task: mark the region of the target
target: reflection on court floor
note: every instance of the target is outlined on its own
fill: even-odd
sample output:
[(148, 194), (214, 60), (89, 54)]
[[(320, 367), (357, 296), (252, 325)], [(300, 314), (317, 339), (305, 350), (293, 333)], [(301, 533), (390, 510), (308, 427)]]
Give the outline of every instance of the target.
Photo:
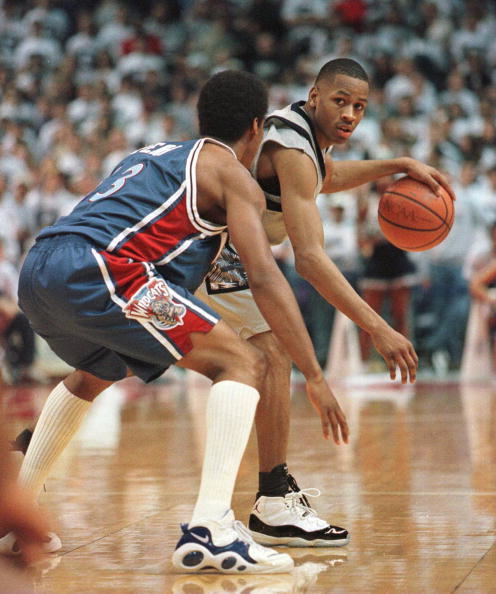
[[(349, 529), (352, 542), (342, 549), (289, 549), (296, 566), (292, 573), (278, 576), (253, 576), (183, 575), (174, 573), (169, 560), (179, 534), (179, 522), (189, 519), (198, 486), (204, 436), (203, 420), (209, 382), (195, 375), (179, 372), (149, 386), (131, 378), (105, 391), (93, 406), (85, 423), (57, 464), (41, 501), (57, 521), (57, 529), (64, 543), (61, 554), (29, 575), (39, 592), (171, 592), (176, 593), (407, 592), (495, 592), (496, 577), (496, 397), (493, 383), (422, 382), (406, 387), (359, 381), (334, 386), (347, 413), (352, 433), (350, 445), (337, 447), (321, 438), (320, 423), (306, 399), (302, 382), (294, 381), (292, 401), (292, 429), (288, 462), (302, 488), (318, 487), (323, 493), (314, 503), (322, 516)], [(33, 422), (52, 386), (3, 387), (2, 406), (7, 411), (12, 435)], [(256, 492), (257, 466), (256, 440), (252, 436), (240, 470), (233, 504), (237, 517), (246, 522)]]

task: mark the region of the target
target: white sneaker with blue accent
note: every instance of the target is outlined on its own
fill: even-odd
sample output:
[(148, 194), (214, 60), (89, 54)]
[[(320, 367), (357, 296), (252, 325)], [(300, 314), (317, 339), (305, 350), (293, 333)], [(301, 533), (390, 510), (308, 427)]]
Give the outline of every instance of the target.
[(199, 572), (203, 573), (216, 572), (227, 574), (273, 573), (285, 573), (291, 571), (294, 566), (293, 560), (290, 556), (259, 545), (253, 539), (249, 532), (242, 523), (234, 519), (234, 512), (230, 509), (220, 521), (210, 520), (203, 520), (193, 525), (181, 524), (183, 533), (173, 554), (172, 560), (173, 566), (183, 572)]

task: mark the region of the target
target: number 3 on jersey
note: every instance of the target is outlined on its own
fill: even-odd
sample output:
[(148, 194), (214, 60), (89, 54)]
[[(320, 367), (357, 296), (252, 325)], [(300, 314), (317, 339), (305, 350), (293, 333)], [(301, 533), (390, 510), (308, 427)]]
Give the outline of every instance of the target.
[[(104, 192), (95, 192), (88, 200), (92, 202), (111, 196), (122, 188), (125, 184), (127, 179), (134, 177), (142, 171), (144, 167), (144, 163), (138, 163), (128, 169), (118, 178), (113, 182), (109, 189)], [(179, 147), (178, 145), (170, 144), (164, 142), (160, 142), (153, 145), (149, 145), (135, 151), (131, 154), (142, 153), (157, 157), (161, 156)]]
[(109, 189), (104, 192), (95, 192), (89, 199), (89, 201), (93, 202), (101, 199), (106, 198), (112, 195), (121, 189), (125, 184), (127, 180), (135, 176), (141, 172), (144, 167), (144, 163), (138, 163), (128, 169), (117, 179), (113, 182)]

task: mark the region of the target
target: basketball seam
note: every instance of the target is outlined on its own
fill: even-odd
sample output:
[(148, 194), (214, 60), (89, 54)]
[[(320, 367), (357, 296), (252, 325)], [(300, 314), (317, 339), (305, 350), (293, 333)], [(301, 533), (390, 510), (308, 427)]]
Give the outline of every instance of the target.
[(413, 246), (401, 245), (396, 245), (401, 249), (407, 251), (422, 251), (430, 245), (434, 244), (433, 247), (443, 241), (448, 234), (450, 230), (449, 228), (444, 228), (440, 234), (426, 243), (418, 245)]

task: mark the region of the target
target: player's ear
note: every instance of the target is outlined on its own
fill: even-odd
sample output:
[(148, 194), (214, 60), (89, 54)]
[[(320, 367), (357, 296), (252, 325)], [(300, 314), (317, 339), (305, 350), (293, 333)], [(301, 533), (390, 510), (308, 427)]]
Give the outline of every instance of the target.
[(263, 127), (264, 121), (265, 120), (257, 117), (252, 120), (252, 122), (250, 130), (252, 132), (253, 136), (257, 136), (260, 132), (260, 131)]
[(308, 102), (309, 106), (315, 108), (316, 106), (316, 102), (319, 92), (317, 86), (314, 86), (310, 89), (308, 97)]

